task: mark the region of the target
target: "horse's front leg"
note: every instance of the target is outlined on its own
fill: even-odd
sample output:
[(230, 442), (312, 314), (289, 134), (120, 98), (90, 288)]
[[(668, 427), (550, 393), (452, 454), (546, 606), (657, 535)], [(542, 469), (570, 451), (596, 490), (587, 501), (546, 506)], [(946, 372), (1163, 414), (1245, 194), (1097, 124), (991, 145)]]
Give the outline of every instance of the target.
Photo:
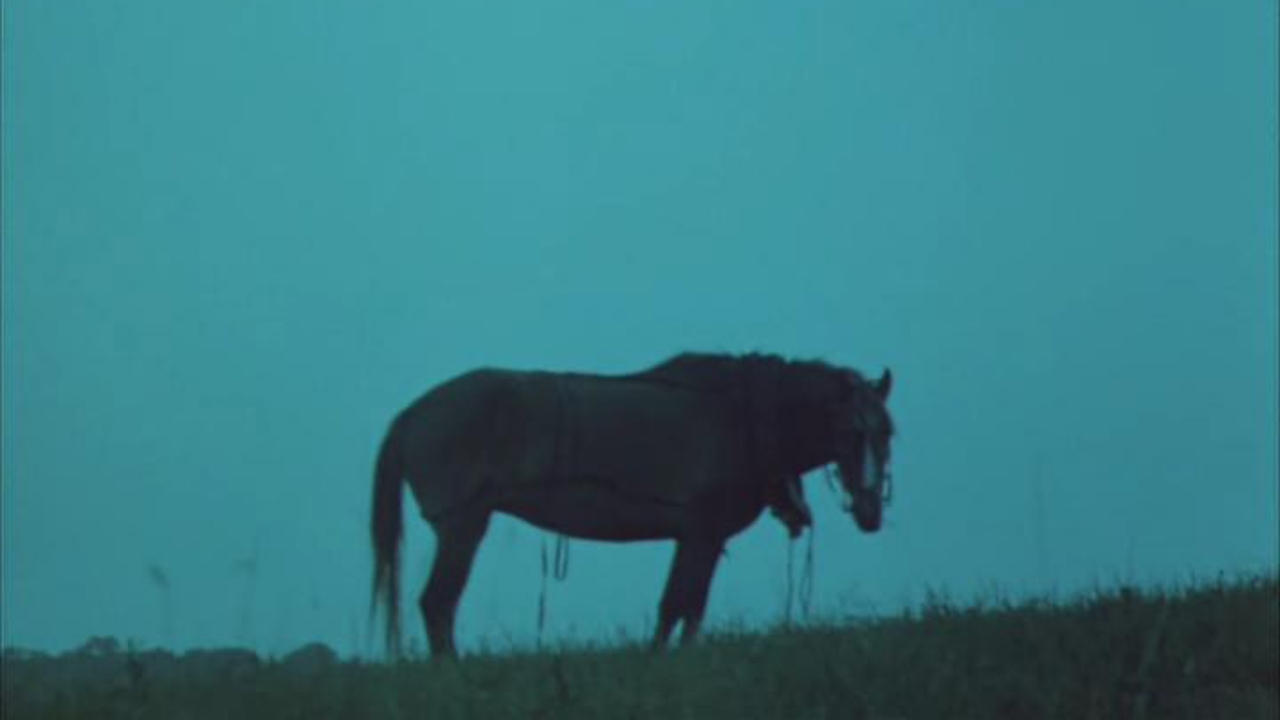
[(682, 621), (681, 644), (688, 644), (697, 635), (705, 609), (712, 577), (723, 548), (723, 540), (684, 539), (677, 541), (676, 551), (663, 595), (659, 605), (658, 622), (653, 641), (653, 648), (664, 648), (677, 621)]

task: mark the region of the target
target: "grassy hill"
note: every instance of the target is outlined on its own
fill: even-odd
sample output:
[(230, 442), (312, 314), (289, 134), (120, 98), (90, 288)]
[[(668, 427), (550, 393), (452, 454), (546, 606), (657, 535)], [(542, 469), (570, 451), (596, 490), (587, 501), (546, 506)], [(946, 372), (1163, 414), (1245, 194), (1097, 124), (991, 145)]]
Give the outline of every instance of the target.
[(122, 650), (106, 639), (57, 657), (8, 649), (0, 689), (4, 718), (357, 718), (820, 718), (1280, 718), (1280, 587), (1272, 576), (1156, 594), (1121, 588), (1058, 604), (1044, 602), (958, 607), (936, 597), (921, 611), (890, 619), (777, 630), (766, 634), (721, 633), (678, 653), (652, 654), (636, 647), (570, 648), (551, 653), (471, 656), (458, 663), (417, 660), (388, 665), (339, 662), (322, 646), (269, 662), (244, 651), (208, 651), (176, 657), (164, 652)]

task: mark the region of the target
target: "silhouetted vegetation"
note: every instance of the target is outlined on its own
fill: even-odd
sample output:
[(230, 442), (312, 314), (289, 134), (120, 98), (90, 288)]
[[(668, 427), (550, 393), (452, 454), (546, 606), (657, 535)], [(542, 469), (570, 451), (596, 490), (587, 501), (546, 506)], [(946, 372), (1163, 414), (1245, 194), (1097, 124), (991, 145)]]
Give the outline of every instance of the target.
[(1274, 719), (1280, 711), (1280, 589), (1272, 576), (1153, 594), (1122, 587), (1061, 603), (992, 601), (962, 608), (934, 595), (920, 610), (889, 619), (847, 621), (764, 633), (715, 632), (694, 648), (654, 655), (639, 647), (575, 647), (549, 653), (475, 654), (459, 662), (418, 659), (394, 664), (339, 662), (325, 646), (308, 646), (280, 659), (266, 660), (236, 649), (183, 654), (122, 648), (110, 639), (95, 639), (79, 650), (56, 657), (11, 649), (4, 651), (3, 718), (385, 717), (480, 718), (1261, 718)]

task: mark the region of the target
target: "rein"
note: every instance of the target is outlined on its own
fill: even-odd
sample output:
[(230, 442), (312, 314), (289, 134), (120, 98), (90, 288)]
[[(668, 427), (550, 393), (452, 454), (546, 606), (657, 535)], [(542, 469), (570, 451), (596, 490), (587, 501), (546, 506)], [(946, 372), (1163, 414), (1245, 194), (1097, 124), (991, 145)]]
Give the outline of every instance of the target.
[[(807, 620), (811, 610), (813, 590), (814, 548), (814, 530), (812, 526), (808, 530), (807, 546), (799, 586), (799, 601), (802, 620)], [(785, 624), (790, 625), (792, 621), (793, 600), (795, 596), (794, 579), (794, 550), (795, 540), (791, 539), (788, 544), (787, 561), (787, 586), (785, 609)]]

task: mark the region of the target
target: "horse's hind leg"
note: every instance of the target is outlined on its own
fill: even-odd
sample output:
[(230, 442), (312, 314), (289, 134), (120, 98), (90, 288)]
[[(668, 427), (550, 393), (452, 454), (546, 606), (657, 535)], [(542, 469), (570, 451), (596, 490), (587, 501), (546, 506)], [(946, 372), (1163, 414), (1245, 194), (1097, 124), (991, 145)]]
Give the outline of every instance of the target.
[(453, 633), (457, 605), (468, 578), (477, 549), (487, 529), (489, 512), (485, 510), (462, 513), (442, 518), (432, 523), (438, 541), (430, 576), (419, 600), (432, 655), (436, 657), (456, 656)]
[(687, 644), (697, 635), (705, 609), (711, 580), (723, 548), (723, 543), (704, 540), (679, 540), (676, 552), (659, 608), (658, 623), (652, 645), (656, 649), (665, 646), (676, 623), (682, 620), (681, 644)]

